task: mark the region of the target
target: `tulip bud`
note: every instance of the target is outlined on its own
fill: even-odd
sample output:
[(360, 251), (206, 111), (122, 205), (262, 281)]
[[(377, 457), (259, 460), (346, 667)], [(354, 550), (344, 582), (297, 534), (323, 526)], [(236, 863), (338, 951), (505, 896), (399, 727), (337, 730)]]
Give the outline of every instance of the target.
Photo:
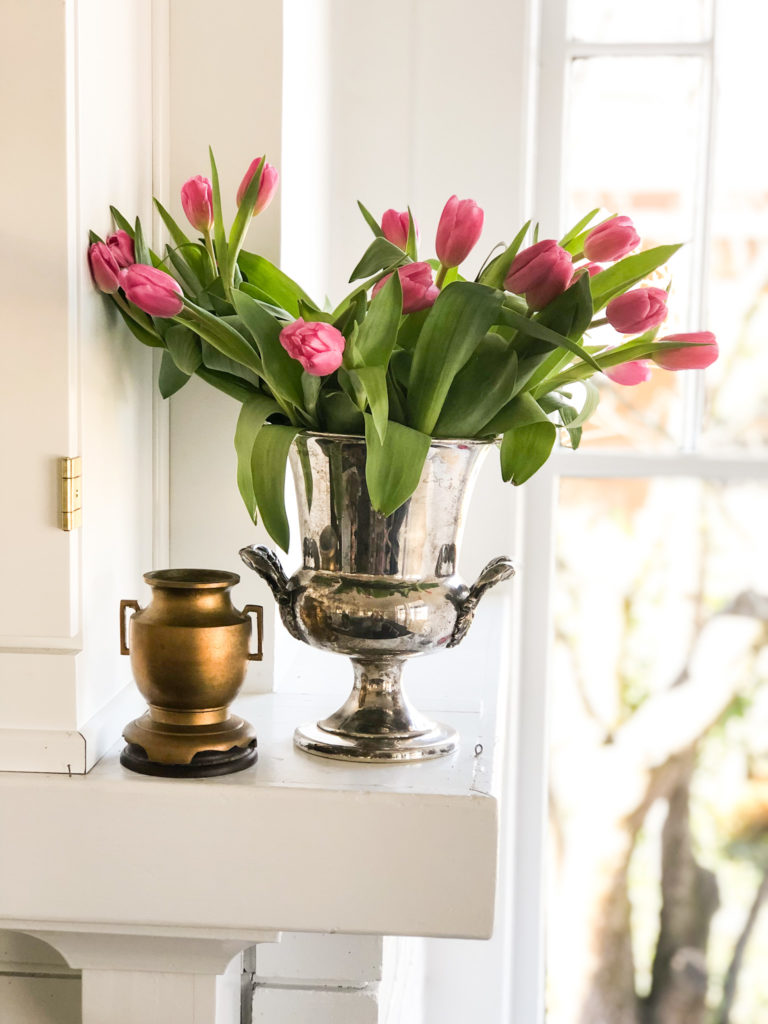
[(534, 310), (541, 310), (567, 289), (573, 275), (573, 263), (570, 254), (553, 239), (545, 239), (523, 250), (515, 257), (505, 280), (505, 289), (524, 296), (529, 307)]
[[(390, 208), (382, 215), (381, 227), (384, 237), (393, 244), (404, 250), (407, 246), (409, 227), (409, 215), (407, 211), (401, 213)], [(418, 242), (419, 234), (418, 225), (414, 224), (416, 238)]]
[[(431, 307), (439, 295), (439, 290), (434, 282), (431, 268), (427, 262), (417, 262), (405, 265), (397, 270), (401, 285), (403, 302), (402, 309), (403, 314), (415, 312)], [(374, 296), (381, 290), (392, 275), (388, 274), (373, 287), (372, 296)]]
[(640, 237), (637, 233), (630, 218), (626, 216), (616, 216), (598, 225), (588, 233), (585, 239), (583, 248), (584, 254), (588, 259), (598, 261), (602, 260), (615, 261), (632, 251), (640, 242)]
[(112, 254), (120, 268), (124, 268), (133, 264), (135, 260), (134, 242), (125, 230), (119, 230), (106, 237), (106, 243), (109, 247)]
[(606, 376), (614, 382), (626, 386), (634, 386), (649, 380), (651, 376), (650, 368), (646, 361), (641, 361), (633, 360), (618, 365), (614, 367), (608, 368), (603, 371)]
[(641, 333), (660, 325), (667, 318), (667, 293), (662, 289), (651, 287), (641, 287), (627, 292), (609, 301), (606, 307), (606, 319), (620, 334), (630, 334)]
[(213, 212), (212, 189), (210, 180), (198, 174), (186, 182), (181, 189), (181, 201), (184, 212), (192, 226), (198, 231), (205, 233), (209, 233), (213, 225)]
[(702, 369), (710, 365), (718, 358), (719, 350), (715, 335), (711, 331), (672, 334), (657, 340), (665, 342), (672, 342), (677, 341), (689, 343), (695, 343), (688, 347), (660, 352), (652, 356), (654, 363), (667, 370)]
[[(254, 216), (261, 212), (269, 205), (276, 191), (279, 181), (279, 173), (273, 165), (266, 162), (260, 180), (256, 203), (253, 212)], [(240, 206), (249, 184), (259, 168), (262, 158), (256, 158), (251, 163), (237, 191), (237, 205)]]
[(442, 266), (447, 268), (459, 266), (468, 255), (479, 239), (483, 227), (484, 213), (473, 199), (460, 200), (454, 195), (447, 202), (443, 210), (438, 226), (436, 238), (436, 254)]
[(89, 266), (94, 283), (99, 290), (107, 294), (113, 294), (118, 291), (119, 285), (118, 277), (120, 268), (109, 246), (102, 242), (95, 242), (90, 247), (88, 251)]
[(324, 322), (305, 322), (301, 317), (283, 328), (279, 337), (280, 343), (292, 358), (298, 360), (307, 373), (314, 376), (324, 376), (333, 372), (341, 365), (345, 342), (344, 337), (338, 329)]
[(161, 317), (171, 317), (176, 315), (183, 309), (182, 290), (178, 282), (168, 274), (157, 268), (142, 264), (136, 264), (120, 271), (119, 280), (128, 300), (149, 315)]

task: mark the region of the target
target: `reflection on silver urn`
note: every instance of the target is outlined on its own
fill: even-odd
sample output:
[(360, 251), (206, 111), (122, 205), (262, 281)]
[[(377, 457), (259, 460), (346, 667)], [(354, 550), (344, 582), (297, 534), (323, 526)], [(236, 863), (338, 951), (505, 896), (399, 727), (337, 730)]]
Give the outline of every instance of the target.
[(483, 592), (515, 573), (509, 558), (501, 557), (490, 562), (470, 588), (455, 573), (463, 514), (479, 461), (493, 442), (433, 440), (417, 490), (398, 510), (386, 517), (372, 509), (365, 481), (366, 448), (363, 437), (307, 433), (298, 435), (289, 454), (297, 491), (303, 566), (288, 579), (275, 552), (257, 545), (241, 549), (241, 558), (267, 582), (278, 604), (284, 624), (292, 636), (311, 645), (351, 657), (354, 670), (354, 687), (344, 706), (325, 720), (296, 729), (294, 740), (301, 749), (324, 756), (362, 761), (400, 761), (447, 755), (458, 746), (454, 728), (429, 721), (410, 704), (399, 680), (405, 659), (458, 644), (465, 636)]

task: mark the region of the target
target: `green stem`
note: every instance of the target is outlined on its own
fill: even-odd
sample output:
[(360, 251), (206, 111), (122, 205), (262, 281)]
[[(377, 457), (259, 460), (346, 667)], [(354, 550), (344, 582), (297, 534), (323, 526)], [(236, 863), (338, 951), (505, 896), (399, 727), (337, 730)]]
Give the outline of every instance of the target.
[(119, 308), (135, 322), (145, 329), (157, 335), (154, 325), (150, 317), (146, 314), (132, 306), (119, 292), (114, 292), (111, 297)]
[(435, 284), (438, 289), (441, 289), (448, 271), (450, 268), (441, 263), (435, 280)]
[(204, 232), (205, 247), (211, 263), (211, 267), (212, 277), (216, 277), (218, 269), (215, 253), (213, 246), (210, 230), (206, 229)]
[(609, 323), (608, 317), (598, 319), (594, 320), (590, 323), (588, 330), (602, 326)]

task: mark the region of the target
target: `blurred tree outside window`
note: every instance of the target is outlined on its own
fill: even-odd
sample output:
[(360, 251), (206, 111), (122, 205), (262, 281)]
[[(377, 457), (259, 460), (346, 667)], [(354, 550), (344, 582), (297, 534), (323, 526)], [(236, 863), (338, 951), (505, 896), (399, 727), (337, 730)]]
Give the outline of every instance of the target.
[[(646, 247), (671, 239), (689, 243), (671, 267), (671, 317), (663, 332), (710, 329), (717, 333), (722, 358), (704, 374), (654, 374), (650, 383), (628, 389), (603, 381), (600, 410), (584, 436), (580, 454), (553, 460), (560, 479), (556, 523), (556, 564), (550, 600), (555, 641), (550, 666), (550, 828), (547, 881), (547, 1024), (760, 1024), (768, 1019), (768, 680), (768, 137), (754, 118), (768, 89), (768, 64), (763, 53), (768, 10), (747, 0), (651, 0), (638, 6), (604, 0), (566, 0), (562, 22), (566, 80), (560, 205), (568, 224), (592, 206), (632, 217)], [(621, 453), (643, 459), (643, 471), (621, 475)]]

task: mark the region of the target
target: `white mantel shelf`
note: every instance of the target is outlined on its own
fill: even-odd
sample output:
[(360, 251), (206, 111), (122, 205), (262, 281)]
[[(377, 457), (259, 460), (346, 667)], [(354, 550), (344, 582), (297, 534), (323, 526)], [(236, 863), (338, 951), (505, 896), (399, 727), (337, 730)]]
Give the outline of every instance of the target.
[(481, 938), (491, 935), (497, 862), (498, 806), (493, 779), (493, 735), (490, 723), (477, 713), (425, 710), (459, 729), (462, 747), (450, 757), (406, 765), (349, 765), (308, 755), (292, 747), (293, 727), (329, 713), (329, 697), (267, 693), (242, 699), (235, 708), (256, 725), (260, 755), (252, 769), (219, 779), (169, 780), (135, 775), (119, 765), (120, 743), (86, 776), (0, 773), (0, 927), (26, 929), (46, 926), (97, 931), (115, 924), (144, 933), (155, 929), (188, 935), (233, 932), (309, 931)]

